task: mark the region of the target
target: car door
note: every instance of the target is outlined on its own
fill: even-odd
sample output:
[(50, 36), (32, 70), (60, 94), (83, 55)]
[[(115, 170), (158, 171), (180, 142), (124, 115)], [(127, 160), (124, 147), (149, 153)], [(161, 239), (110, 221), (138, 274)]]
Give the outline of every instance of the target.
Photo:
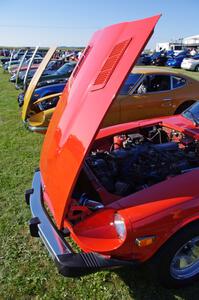
[(111, 105), (100, 127), (102, 128), (114, 125), (119, 124), (121, 119), (121, 113), (120, 102), (118, 98), (116, 98)]
[(138, 73), (130, 73), (122, 86), (120, 90), (119, 95), (113, 102), (110, 107), (102, 123), (102, 126), (100, 127), (105, 127), (121, 123), (121, 110), (122, 112), (121, 105), (121, 98), (122, 98), (126, 99), (128, 96), (131, 90), (133, 90), (138, 86), (142, 79), (143, 75), (144, 74)]
[(172, 98), (172, 104), (173, 114), (177, 112), (178, 113), (182, 113), (181, 109), (184, 109), (188, 107), (188, 103), (191, 104), (194, 100), (198, 100), (199, 90), (199, 83), (190, 78), (185, 78), (180, 74), (181, 75), (175, 74), (177, 75), (173, 74), (172, 79), (172, 88), (174, 95)]
[(150, 75), (145, 75), (142, 81), (132, 94), (125, 96), (120, 96), (121, 119), (120, 121), (121, 123), (136, 120), (150, 118), (154, 117), (167, 115), (171, 114), (172, 108), (172, 101), (173, 93), (171, 89), (171, 76), (168, 74), (148, 74)]

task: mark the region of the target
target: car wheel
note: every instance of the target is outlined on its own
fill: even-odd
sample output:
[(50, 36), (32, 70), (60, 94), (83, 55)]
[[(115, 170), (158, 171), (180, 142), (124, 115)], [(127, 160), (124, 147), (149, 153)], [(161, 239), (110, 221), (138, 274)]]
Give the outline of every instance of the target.
[(166, 245), (162, 247), (156, 258), (156, 265), (157, 275), (160, 282), (165, 286), (169, 288), (178, 288), (192, 283), (199, 278), (199, 224), (198, 222), (186, 227), (180, 231), (166, 243)]
[(175, 114), (180, 114), (184, 111), (194, 103), (194, 101), (188, 101), (186, 102), (181, 104), (176, 110), (174, 114), (177, 115)]
[(198, 72), (199, 72), (199, 66), (198, 64), (195, 68), (195, 71)]

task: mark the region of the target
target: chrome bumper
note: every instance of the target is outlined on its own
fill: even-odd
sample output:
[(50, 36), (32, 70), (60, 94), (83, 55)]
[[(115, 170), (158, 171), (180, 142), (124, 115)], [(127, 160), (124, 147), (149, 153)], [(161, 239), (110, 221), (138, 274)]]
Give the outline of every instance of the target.
[(38, 132), (38, 133), (42, 132), (46, 132), (48, 128), (49, 127), (36, 126), (32, 126), (28, 124), (27, 126), (28, 130), (30, 130), (32, 132)]
[(29, 122), (27, 121), (23, 121), (23, 123), (26, 129), (32, 132), (43, 133), (47, 131), (48, 127), (37, 126), (33, 126), (29, 125)]
[(26, 201), (30, 206), (32, 217), (29, 223), (30, 232), (32, 236), (36, 237), (40, 237), (48, 250), (58, 269), (61, 274), (65, 276), (73, 277), (85, 275), (89, 273), (95, 272), (102, 269), (113, 268), (119, 267), (127, 265), (136, 265), (139, 263), (136, 261), (127, 261), (106, 257), (97, 253), (92, 252), (88, 253), (81, 252), (79, 253), (75, 253), (66, 240), (63, 235), (55, 226), (50, 219), (44, 206), (43, 201), (40, 176), (40, 171), (36, 171), (33, 179), (32, 188), (26, 191), (25, 196)]

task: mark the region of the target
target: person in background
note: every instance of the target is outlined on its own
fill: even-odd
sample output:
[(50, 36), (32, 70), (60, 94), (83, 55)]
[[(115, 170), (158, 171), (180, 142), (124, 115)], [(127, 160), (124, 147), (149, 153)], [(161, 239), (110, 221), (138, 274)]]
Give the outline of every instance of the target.
[(196, 49), (192, 48), (190, 52), (190, 55), (193, 56), (197, 54), (197, 53)]
[(78, 59), (80, 59), (81, 55), (82, 55), (82, 51), (79, 51), (77, 54)]

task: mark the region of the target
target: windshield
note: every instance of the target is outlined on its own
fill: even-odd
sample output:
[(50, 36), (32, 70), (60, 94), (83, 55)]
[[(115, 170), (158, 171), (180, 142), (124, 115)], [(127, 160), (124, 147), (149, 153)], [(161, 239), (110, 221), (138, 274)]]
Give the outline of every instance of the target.
[(136, 83), (140, 78), (142, 74), (129, 74), (121, 89), (119, 93), (121, 95), (128, 95), (129, 93), (132, 89)]
[[(36, 69), (30, 69), (28, 73), (28, 77), (31, 76), (33, 76), (36, 71)], [(19, 77), (22, 78), (25, 76), (26, 72), (26, 70), (22, 71), (19, 72)]]
[(178, 53), (177, 52), (176, 57), (178, 57), (188, 56), (188, 53), (185, 51), (182, 51)]
[(197, 124), (195, 125), (199, 125), (199, 101), (198, 101), (195, 103), (190, 107), (182, 113), (183, 116), (188, 119), (194, 122), (195, 123)]
[(75, 64), (65, 63), (67, 64), (65, 64), (61, 67), (55, 72), (57, 75), (62, 75), (66, 74), (70, 72), (72, 72), (72, 71), (74, 68)]
[(47, 66), (46, 69), (49, 69), (54, 65), (55, 61), (50, 61)]

